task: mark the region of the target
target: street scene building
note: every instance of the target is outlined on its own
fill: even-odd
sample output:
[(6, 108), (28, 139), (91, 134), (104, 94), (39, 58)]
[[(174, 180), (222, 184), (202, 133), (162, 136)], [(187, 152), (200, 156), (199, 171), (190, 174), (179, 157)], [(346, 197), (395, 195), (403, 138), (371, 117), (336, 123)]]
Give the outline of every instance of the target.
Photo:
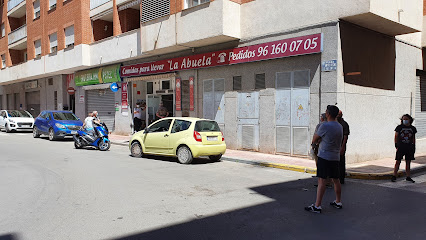
[(422, 33), (426, 13), (423, 0), (360, 0), (297, 1), (279, 0), (157, 0), (6, 0), (0, 2), (1, 36), (0, 109), (24, 109), (36, 116), (43, 110), (70, 110), (82, 119), (95, 109), (112, 133), (129, 135), (133, 132), (133, 110), (138, 103), (146, 103), (147, 109), (144, 119), (148, 124), (156, 120), (156, 114), (161, 102), (171, 116), (189, 116), (216, 120), (225, 136), (228, 148), (266, 153), (306, 157), (320, 115), (328, 105), (336, 105), (343, 111), (344, 117), (351, 127), (346, 156), (349, 163), (394, 156), (394, 130), (403, 114), (411, 114), (415, 119), (414, 124), (417, 128), (417, 153), (426, 153), (426, 76), (423, 59), (426, 45), (426, 39)]

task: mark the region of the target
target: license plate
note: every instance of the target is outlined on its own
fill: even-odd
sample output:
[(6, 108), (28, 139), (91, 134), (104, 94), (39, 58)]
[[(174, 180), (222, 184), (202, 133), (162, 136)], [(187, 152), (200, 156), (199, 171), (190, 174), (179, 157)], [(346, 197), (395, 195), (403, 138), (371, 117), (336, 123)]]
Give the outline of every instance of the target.
[(217, 141), (218, 139), (218, 137), (216, 136), (207, 136), (207, 140), (210, 141)]
[(77, 131), (73, 131), (75, 130), (71, 131), (71, 134), (77, 134)]

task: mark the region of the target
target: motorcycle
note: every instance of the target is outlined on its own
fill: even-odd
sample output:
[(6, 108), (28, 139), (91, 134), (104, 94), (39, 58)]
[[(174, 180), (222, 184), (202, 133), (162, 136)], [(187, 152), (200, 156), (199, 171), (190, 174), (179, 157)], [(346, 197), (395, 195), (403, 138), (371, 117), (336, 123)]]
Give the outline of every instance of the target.
[(105, 123), (101, 123), (101, 124), (94, 127), (94, 134), (93, 134), (86, 132), (82, 127), (74, 136), (73, 134), (74, 144), (76, 149), (80, 149), (87, 146), (93, 146), (97, 148), (102, 151), (106, 151), (110, 148), (111, 144), (110, 140), (108, 138), (108, 129)]

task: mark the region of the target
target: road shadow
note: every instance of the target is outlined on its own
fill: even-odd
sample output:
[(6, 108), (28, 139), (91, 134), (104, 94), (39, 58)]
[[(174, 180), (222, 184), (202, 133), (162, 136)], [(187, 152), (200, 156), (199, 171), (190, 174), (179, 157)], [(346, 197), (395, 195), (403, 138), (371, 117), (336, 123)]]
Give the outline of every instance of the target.
[[(219, 213), (213, 216), (194, 215), (193, 219), (186, 222), (149, 231), (113, 238), (117, 240), (150, 239), (245, 239), (346, 239), (423, 239), (426, 234), (424, 223), (426, 211), (423, 207), (426, 194), (365, 184), (352, 180), (347, 182), (343, 187), (342, 193), (343, 199), (343, 209), (336, 209), (328, 204), (335, 199), (333, 189), (327, 189), (323, 201), (323, 213), (317, 214), (305, 211), (304, 207), (314, 202), (316, 194), (315, 178), (300, 180), (256, 187), (248, 194), (259, 194), (270, 199), (270, 202)], [(241, 198), (241, 204), (244, 205), (245, 200)]]
[(18, 236), (15, 234), (7, 234), (3, 235), (0, 235), (0, 240), (19, 240)]
[[(171, 157), (155, 155), (142, 155), (144, 156), (140, 159), (146, 159), (158, 161), (168, 162), (180, 164), (178, 161), (177, 157)], [(206, 157), (202, 157), (200, 158), (194, 158), (192, 162), (188, 165), (210, 164), (212, 164), (220, 162), (221, 161), (213, 161)], [(130, 153), (129, 156), (133, 158)]]

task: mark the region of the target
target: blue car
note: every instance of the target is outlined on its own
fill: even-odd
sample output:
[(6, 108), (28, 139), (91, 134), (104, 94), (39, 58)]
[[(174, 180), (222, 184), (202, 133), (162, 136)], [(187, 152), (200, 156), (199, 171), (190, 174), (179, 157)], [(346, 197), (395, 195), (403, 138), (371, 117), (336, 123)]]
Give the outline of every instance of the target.
[(68, 137), (68, 136), (72, 137), (83, 125), (82, 121), (71, 112), (67, 111), (43, 111), (35, 120), (33, 130), (33, 137), (36, 138), (40, 137), (40, 135), (48, 135), (50, 141), (60, 138)]

